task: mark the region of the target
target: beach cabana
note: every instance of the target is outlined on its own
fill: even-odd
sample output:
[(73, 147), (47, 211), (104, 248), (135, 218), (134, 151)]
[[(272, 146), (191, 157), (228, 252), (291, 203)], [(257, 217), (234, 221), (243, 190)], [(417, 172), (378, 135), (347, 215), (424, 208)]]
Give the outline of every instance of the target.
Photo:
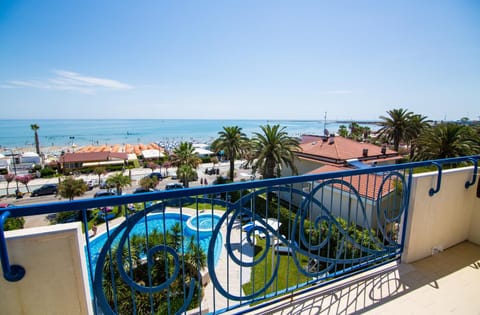
[(32, 152), (26, 152), (22, 154), (20, 158), (20, 163), (39, 164), (41, 164), (41, 160), (40, 156), (36, 153)]
[(211, 151), (206, 149), (200, 148), (196, 148), (194, 151), (194, 153), (199, 154), (197, 155), (202, 156), (204, 157), (209, 156), (215, 153)]
[(144, 159), (158, 159), (161, 157), (163, 157), (163, 153), (160, 152), (160, 150), (151, 149), (149, 150), (145, 150), (141, 151), (142, 155)]

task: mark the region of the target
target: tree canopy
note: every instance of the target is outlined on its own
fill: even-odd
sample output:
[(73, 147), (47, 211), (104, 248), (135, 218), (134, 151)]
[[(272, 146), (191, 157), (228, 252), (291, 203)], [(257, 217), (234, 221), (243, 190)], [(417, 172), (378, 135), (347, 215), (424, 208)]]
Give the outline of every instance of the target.
[(388, 116), (380, 116), (381, 121), (379, 124), (381, 127), (378, 132), (380, 136), (384, 137), (389, 141), (393, 141), (394, 150), (398, 151), (400, 143), (408, 139), (409, 121), (413, 113), (406, 109), (400, 108), (387, 111)]
[(74, 199), (74, 197), (78, 197), (83, 195), (87, 190), (87, 184), (81, 179), (76, 179), (71, 176), (69, 176), (61, 182), (59, 183), (58, 188), (58, 194), (63, 198), (69, 199), (70, 201)]
[(450, 123), (443, 123), (431, 128), (425, 129), (419, 137), (417, 141), (417, 150), (414, 156), (414, 160), (426, 160), (448, 158), (462, 156), (474, 155), (480, 153), (480, 138), (471, 127)]
[(222, 131), (218, 132), (219, 136), (212, 144), (212, 148), (217, 152), (222, 151), (229, 161), (230, 162), (229, 175), (230, 180), (233, 181), (234, 179), (234, 165), (235, 159), (241, 155), (244, 151), (244, 143), (248, 141), (247, 136), (242, 132), (242, 128), (235, 126), (226, 127), (224, 126)]
[(39, 142), (38, 129), (40, 129), (39, 125), (35, 124), (31, 124), (30, 126), (33, 131), (34, 131), (35, 141), (36, 153), (40, 155), (40, 146)]
[(294, 161), (295, 157), (293, 152), (300, 150), (299, 141), (295, 138), (289, 136), (284, 127), (280, 127), (280, 125), (272, 125), (267, 124), (266, 126), (260, 126), (262, 133), (255, 132), (252, 140), (253, 152), (255, 159), (253, 166), (254, 170), (258, 170), (262, 174), (263, 178), (272, 178), (280, 176), (282, 164), (291, 168), (295, 175), (297, 171)]
[(117, 193), (119, 195), (121, 195), (123, 187), (130, 186), (131, 182), (130, 176), (126, 176), (121, 173), (123, 172), (120, 172), (116, 174), (107, 178), (106, 183), (107, 181), (107, 185), (111, 186), (116, 187)]

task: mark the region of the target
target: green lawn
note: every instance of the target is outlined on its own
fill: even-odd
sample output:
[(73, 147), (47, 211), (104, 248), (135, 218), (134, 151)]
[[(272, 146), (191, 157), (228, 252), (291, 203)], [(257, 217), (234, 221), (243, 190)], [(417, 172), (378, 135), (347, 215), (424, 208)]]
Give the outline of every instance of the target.
[[(255, 259), (259, 259), (266, 249), (268, 251), (266, 258), (260, 263), (252, 269), (251, 282), (245, 284), (243, 287), (245, 294), (250, 295), (253, 291), (257, 291), (264, 287), (265, 283), (269, 281), (272, 270), (272, 255), (271, 248), (265, 249), (266, 242), (264, 239), (256, 238), (256, 252)], [(265, 294), (271, 293), (306, 282), (310, 279), (297, 270), (296, 266), (292, 257), (283, 253), (280, 257), (280, 263), (277, 275), (271, 286), (267, 290)], [(302, 255), (298, 255), (300, 262), (305, 267), (308, 263), (308, 258)], [(275, 255), (273, 259), (275, 263), (278, 257)]]

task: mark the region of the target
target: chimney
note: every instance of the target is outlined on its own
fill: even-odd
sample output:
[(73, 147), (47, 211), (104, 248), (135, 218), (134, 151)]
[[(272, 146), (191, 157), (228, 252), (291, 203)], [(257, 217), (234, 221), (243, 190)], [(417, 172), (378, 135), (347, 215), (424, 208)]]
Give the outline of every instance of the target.
[(335, 143), (334, 135), (332, 135), (334, 134), (330, 135), (328, 143), (330, 145)]
[(386, 145), (383, 145), (381, 149), (382, 156), (383, 155), (387, 154), (386, 153), (386, 149), (387, 149)]
[(363, 157), (367, 157), (368, 155), (368, 148), (364, 148), (363, 151)]

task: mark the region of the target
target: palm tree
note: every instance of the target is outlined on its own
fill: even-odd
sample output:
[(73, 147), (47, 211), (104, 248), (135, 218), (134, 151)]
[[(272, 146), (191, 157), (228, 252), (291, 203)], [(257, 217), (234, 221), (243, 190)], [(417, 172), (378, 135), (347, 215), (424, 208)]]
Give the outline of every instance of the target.
[(350, 138), (354, 139), (358, 139), (362, 135), (363, 131), (361, 126), (356, 122), (352, 122), (349, 124), (350, 134)]
[[(195, 244), (195, 240), (190, 240), (193, 244), (185, 251), (181, 250), (183, 243), (183, 237), (181, 233), (181, 227), (179, 224), (174, 226), (164, 234), (156, 229), (148, 234), (148, 240), (146, 235), (133, 235), (128, 246), (121, 247), (113, 246), (111, 255), (106, 255), (103, 267), (103, 291), (112, 309), (118, 307), (118, 314), (130, 314), (134, 313), (145, 314), (150, 314), (152, 307), (159, 314), (174, 313), (184, 302), (185, 294), (188, 294), (185, 284), (190, 282), (192, 278), (199, 281), (199, 269), (206, 267), (206, 253)], [(132, 291), (125, 281), (121, 281), (117, 259), (110, 258), (117, 256), (117, 252), (121, 251), (121, 259), (127, 272), (132, 273), (136, 283), (162, 283), (171, 275), (176, 266), (172, 256), (161, 250), (153, 254), (153, 259), (155, 263), (151, 265), (141, 262), (141, 257), (147, 256), (147, 251), (156, 245), (166, 245), (175, 249), (178, 253), (180, 271), (178, 276), (170, 285), (168, 290), (163, 290), (150, 294), (134, 293), (134, 303), (132, 303)], [(203, 296), (203, 287), (195, 286), (192, 302), (188, 307), (190, 309), (198, 306), (196, 302), (200, 296)], [(164, 301), (169, 300), (168, 306)]]
[(177, 168), (177, 176), (182, 182), (184, 186), (185, 187), (189, 187), (189, 181), (193, 179), (194, 178), (196, 173), (194, 169), (189, 165), (185, 164), (186, 165), (181, 165), (181, 166)]
[(123, 172), (120, 172), (110, 177), (107, 180), (107, 185), (113, 186), (116, 187), (117, 193), (119, 195), (121, 195), (123, 187), (130, 186), (131, 182), (130, 176), (126, 176), (121, 173)]
[(415, 160), (425, 160), (449, 158), (453, 157), (473, 155), (480, 153), (480, 140), (471, 127), (449, 123), (444, 123), (429, 129), (424, 130), (418, 139), (417, 144), (417, 151), (414, 157)]
[(96, 175), (98, 175), (98, 182), (100, 185), (100, 181), (101, 175), (102, 175), (106, 173), (106, 168), (104, 167), (97, 167), (93, 170)]
[(198, 242), (196, 241), (194, 236), (191, 236), (189, 244), (187, 254), (186, 252), (185, 258), (186, 262), (190, 263), (194, 268), (194, 270), (199, 271), (206, 267), (207, 265), (207, 257), (205, 253)]
[(35, 140), (36, 152), (39, 156), (40, 154), (40, 147), (38, 134), (38, 130), (40, 127), (36, 124), (31, 124), (30, 126), (32, 130), (33, 130), (35, 135)]
[(177, 166), (177, 177), (181, 179), (185, 187), (188, 187), (188, 182), (194, 179), (196, 174), (196, 169), (201, 162), (201, 159), (194, 152), (194, 148), (192, 144), (185, 142), (181, 142), (179, 146), (175, 148), (171, 157), (172, 159), (172, 165)]
[(420, 135), (425, 129), (430, 128), (430, 120), (427, 120), (427, 117), (419, 114), (413, 114), (410, 118), (408, 124), (407, 135), (407, 139), (406, 139), (409, 144), (410, 150), (410, 159), (413, 159), (416, 147), (417, 140)]
[(294, 152), (300, 150), (299, 143), (297, 139), (289, 136), (284, 127), (280, 127), (278, 124), (271, 126), (267, 124), (266, 126), (260, 126), (263, 133), (254, 132), (253, 143), (253, 153), (256, 160), (253, 167), (254, 169), (258, 169), (263, 176), (263, 178), (270, 178), (279, 177), (281, 165), (284, 164), (292, 169), (293, 173), (296, 174), (297, 170), (294, 164)]
[(414, 113), (407, 111), (407, 109), (400, 108), (387, 111), (390, 117), (383, 116), (379, 116), (382, 121), (378, 124), (382, 127), (378, 131), (379, 135), (385, 137), (389, 141), (393, 141), (394, 149), (396, 151), (398, 151), (400, 142), (408, 139), (408, 135), (407, 135), (409, 123), (410, 116)]
[(344, 125), (340, 125), (338, 130), (338, 134), (341, 136), (346, 138), (348, 135), (348, 130), (346, 126)]
[(141, 187), (148, 190), (150, 189), (154, 189), (158, 184), (159, 182), (157, 177), (155, 176), (151, 177), (153, 178), (147, 177), (143, 177), (145, 178), (140, 179), (139, 183), (140, 187)]
[(82, 196), (86, 191), (87, 189), (87, 184), (81, 179), (74, 179), (73, 177), (69, 176), (60, 183), (59, 182), (58, 188), (58, 192), (62, 198), (67, 198), (71, 201), (76, 197)]
[(235, 180), (234, 179), (234, 166), (235, 158), (243, 153), (243, 143), (249, 140), (248, 139), (240, 127), (236, 126), (229, 127), (223, 127), (222, 131), (218, 132), (219, 136), (212, 144), (212, 146), (216, 152), (223, 150), (227, 158), (230, 162), (229, 176), (231, 181)]
[(195, 169), (201, 162), (201, 160), (194, 152), (195, 149), (191, 143), (185, 142), (181, 142), (179, 146), (175, 148), (171, 157), (173, 166), (179, 167), (182, 165), (188, 165)]

